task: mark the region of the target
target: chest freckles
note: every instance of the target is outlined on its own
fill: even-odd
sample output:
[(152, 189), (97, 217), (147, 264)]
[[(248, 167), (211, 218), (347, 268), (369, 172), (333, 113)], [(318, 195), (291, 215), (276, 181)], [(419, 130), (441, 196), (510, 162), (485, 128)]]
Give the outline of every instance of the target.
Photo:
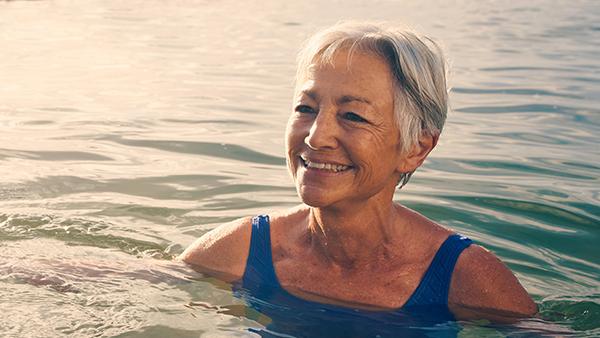
[(330, 268), (313, 258), (307, 257), (292, 259), (290, 253), (274, 251), (273, 259), (276, 273), (282, 287), (291, 293), (305, 299), (323, 302), (334, 302), (341, 299), (340, 304), (354, 304), (383, 309), (393, 309), (400, 308), (409, 298), (418, 284), (425, 268), (419, 263), (413, 264), (393, 265), (371, 270), (346, 273)]

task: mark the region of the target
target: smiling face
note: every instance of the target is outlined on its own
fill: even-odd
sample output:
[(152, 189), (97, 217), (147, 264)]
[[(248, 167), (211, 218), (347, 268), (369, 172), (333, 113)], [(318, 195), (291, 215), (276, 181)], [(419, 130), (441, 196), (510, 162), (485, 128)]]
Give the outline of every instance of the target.
[(294, 99), (294, 110), (289, 120), (286, 132), (286, 143), (288, 167), (295, 181), (297, 190), (304, 203), (314, 207), (324, 207), (346, 202), (362, 202), (375, 196), (391, 201), (396, 184), (405, 165), (400, 153), (400, 136), (394, 120), (393, 79), (388, 65), (380, 57), (356, 52), (349, 61), (348, 52), (340, 51), (333, 58), (332, 63), (312, 65), (304, 79), (300, 79)]

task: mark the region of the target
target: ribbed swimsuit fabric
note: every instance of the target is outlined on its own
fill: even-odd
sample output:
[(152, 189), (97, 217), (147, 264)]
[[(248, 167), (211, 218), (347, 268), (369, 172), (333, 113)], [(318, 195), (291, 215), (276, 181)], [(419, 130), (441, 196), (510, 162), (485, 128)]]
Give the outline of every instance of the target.
[[(302, 299), (289, 293), (280, 285), (274, 269), (271, 248), (270, 223), (268, 215), (259, 215), (252, 218), (252, 227), (250, 248), (244, 275), (241, 280), (240, 287), (258, 298), (264, 298), (268, 302), (282, 301), (289, 306), (315, 307), (330, 309), (344, 310), (344, 307), (315, 302)], [(402, 308), (391, 311), (395, 312), (400, 311), (406, 312), (416, 308), (440, 307), (447, 310), (449, 288), (453, 271), (459, 256), (472, 242), (469, 238), (458, 234), (451, 234), (439, 248), (417, 288)], [(388, 311), (363, 311), (376, 314)], [(360, 310), (347, 309), (355, 312)]]

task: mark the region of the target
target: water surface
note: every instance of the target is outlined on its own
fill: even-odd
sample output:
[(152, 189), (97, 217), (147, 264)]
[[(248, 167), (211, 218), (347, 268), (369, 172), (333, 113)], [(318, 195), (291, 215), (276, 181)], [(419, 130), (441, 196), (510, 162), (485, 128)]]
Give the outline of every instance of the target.
[(493, 251), (510, 266), (541, 308), (540, 317), (507, 329), (463, 322), (462, 337), (540, 334), (591, 337), (600, 335), (600, 153), (597, 142), (600, 129), (600, 3), (592, 1), (507, 3), (491, 1), (369, 1), (293, 2), (271, 1), (55, 1), (0, 1), (0, 295), (0, 332), (7, 336), (42, 336), (249, 336), (249, 328), (261, 328), (266, 322), (232, 294), (229, 284), (203, 277), (170, 261), (196, 238), (224, 221), (289, 207), (299, 202), (284, 164), (283, 131), (290, 108), (295, 53), (303, 39), (319, 28), (347, 18), (400, 21), (436, 38), (444, 47), (451, 64), (452, 111), (438, 147), (395, 200), (465, 234)]

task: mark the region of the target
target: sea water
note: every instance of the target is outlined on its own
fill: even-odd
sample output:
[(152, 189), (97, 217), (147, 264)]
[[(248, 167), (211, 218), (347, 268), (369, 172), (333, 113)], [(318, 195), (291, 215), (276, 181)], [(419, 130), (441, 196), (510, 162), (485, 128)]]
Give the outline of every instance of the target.
[(196, 273), (172, 260), (193, 240), (219, 224), (243, 216), (261, 214), (300, 203), (285, 167), (283, 133), (291, 105), (295, 55), (302, 41), (315, 30), (343, 19), (374, 19), (406, 24), (442, 43), (450, 63), (451, 113), (438, 146), (395, 200), (463, 233), (495, 253), (513, 270), (539, 306), (540, 315), (513, 326), (493, 326), (482, 322), (457, 324), (461, 337), (547, 335), (600, 336), (600, 59), (600, 3), (593, 1), (544, 1), (514, 2), (482, 1), (255, 1), (185, 1), (51, 0), (45, 1), (0, 1), (0, 335), (10, 337), (89, 336), (189, 337), (250, 336), (271, 320), (232, 294), (231, 285)]

